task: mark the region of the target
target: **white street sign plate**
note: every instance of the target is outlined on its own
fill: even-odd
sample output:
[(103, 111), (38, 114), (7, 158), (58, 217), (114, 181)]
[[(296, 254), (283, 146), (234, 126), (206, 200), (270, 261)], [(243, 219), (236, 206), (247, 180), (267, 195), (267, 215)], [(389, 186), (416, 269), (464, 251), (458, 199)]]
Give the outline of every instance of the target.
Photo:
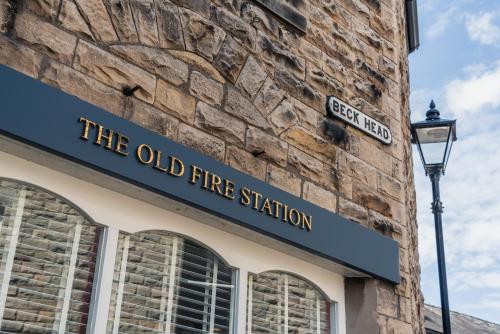
[(391, 144), (392, 140), (392, 134), (389, 128), (385, 125), (340, 100), (333, 96), (329, 96), (327, 102), (328, 113), (342, 120), (382, 142), (385, 144)]

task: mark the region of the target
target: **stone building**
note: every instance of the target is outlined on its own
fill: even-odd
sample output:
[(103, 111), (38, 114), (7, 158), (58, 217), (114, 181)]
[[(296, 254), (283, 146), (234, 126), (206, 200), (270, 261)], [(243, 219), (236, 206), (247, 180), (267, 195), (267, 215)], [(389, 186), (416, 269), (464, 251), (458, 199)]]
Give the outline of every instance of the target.
[[(11, 333), (254, 333), (389, 334), (424, 333), (422, 297), (420, 291), (415, 200), (409, 126), (408, 40), (405, 1), (399, 0), (0, 0), (0, 64), (6, 65), (0, 75), (0, 151), (0, 250), (1, 256), (0, 331)], [(25, 117), (4, 106), (7, 99), (10, 106), (32, 103), (32, 109), (75, 105), (96, 106), (105, 120), (125, 120), (198, 153), (223, 171), (240, 171), (259, 187), (299, 205), (350, 220), (349, 230), (386, 245), (394, 239), (397, 253), (397, 278), (389, 279), (376, 271), (387, 262), (380, 249), (367, 250), (361, 239), (344, 239), (349, 254), (321, 256), (322, 246), (312, 241), (305, 247), (293, 237), (306, 239), (318, 229), (328, 222), (272, 199), (272, 194), (252, 193), (255, 209), (246, 208), (240, 220), (224, 213), (218, 197), (235, 198), (229, 189), (232, 183), (221, 174), (209, 174), (185, 165), (194, 182), (210, 176), (214, 207), (176, 200), (179, 185), (172, 186), (169, 197), (155, 190), (164, 179), (150, 182), (121, 176), (120, 161), (132, 161), (116, 132), (86, 118), (87, 130), (99, 132), (94, 146), (70, 138), (41, 143), (64, 132), (51, 114), (35, 116), (45, 121), (39, 143), (20, 124), (36, 128), (35, 118)], [(389, 130), (393, 139), (386, 143), (327, 111), (327, 99), (332, 96)], [(252, 218), (256, 210), (265, 219), (288, 220), (300, 228), (262, 235), (258, 229), (232, 222)], [(24, 75), (18, 82), (55, 88), (51, 102), (24, 90), (25, 86), (6, 79), (11, 68)], [(135, 162), (162, 168), (158, 151), (143, 145)], [(96, 153), (75, 158), (59, 152), (65, 141), (76, 150), (94, 149)], [(88, 161), (101, 155), (112, 160), (117, 169), (107, 171)], [(171, 157), (170, 176), (182, 173)], [(358, 258), (359, 266), (342, 258)], [(364, 261), (371, 252), (377, 261)]]

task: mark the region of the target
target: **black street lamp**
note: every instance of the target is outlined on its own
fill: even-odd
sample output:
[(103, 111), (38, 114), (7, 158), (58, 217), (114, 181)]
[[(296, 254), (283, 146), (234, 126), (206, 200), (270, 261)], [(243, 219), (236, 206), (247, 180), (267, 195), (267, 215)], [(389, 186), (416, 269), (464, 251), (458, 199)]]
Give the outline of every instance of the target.
[(443, 334), (451, 334), (451, 329), (449, 307), (444, 247), (442, 227), (442, 217), (443, 207), (440, 198), (439, 183), (440, 177), (445, 171), (453, 142), (456, 141), (456, 120), (446, 120), (440, 118), (440, 113), (436, 108), (434, 101), (431, 101), (430, 108), (426, 114), (426, 120), (411, 124), (412, 143), (417, 144), (420, 156), (426, 173), (431, 178), (433, 196), (432, 211), (434, 215), (439, 274), (443, 330)]

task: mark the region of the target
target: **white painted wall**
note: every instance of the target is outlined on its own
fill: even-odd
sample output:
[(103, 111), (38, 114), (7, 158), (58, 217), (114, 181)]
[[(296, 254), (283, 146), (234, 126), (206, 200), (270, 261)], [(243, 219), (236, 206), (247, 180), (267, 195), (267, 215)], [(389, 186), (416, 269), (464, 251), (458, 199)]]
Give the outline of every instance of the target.
[(238, 302), (238, 317), (237, 321), (238, 333), (245, 333), (246, 321), (246, 292), (248, 272), (257, 273), (270, 270), (284, 271), (294, 273), (307, 279), (315, 284), (325, 292), (330, 299), (338, 303), (338, 334), (345, 334), (346, 330), (345, 318), (344, 285), (343, 276), (339, 274), (265, 246), (237, 236), (200, 222), (181, 215), (76, 178), (70, 175), (53, 170), (10, 154), (4, 153), (0, 146), (0, 177), (15, 179), (33, 184), (51, 191), (71, 201), (84, 211), (95, 221), (106, 226), (132, 233), (147, 230), (164, 230), (183, 234), (203, 243), (215, 251), (231, 265), (239, 269), (240, 275), (240, 292)]

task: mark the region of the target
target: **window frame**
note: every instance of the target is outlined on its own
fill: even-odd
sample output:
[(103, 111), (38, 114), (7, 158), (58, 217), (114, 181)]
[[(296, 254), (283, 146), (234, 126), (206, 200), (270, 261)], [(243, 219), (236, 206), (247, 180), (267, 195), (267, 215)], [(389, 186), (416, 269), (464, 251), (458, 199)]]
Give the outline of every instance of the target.
[[(102, 253), (103, 255), (102, 265), (109, 263), (107, 267), (103, 268), (103, 276), (108, 278), (100, 280), (98, 288), (103, 288), (106, 283), (109, 288), (109, 294), (102, 298), (97, 297), (95, 301), (101, 306), (100, 316), (96, 314), (95, 320), (94, 331), (86, 331), (92, 334), (98, 333), (101, 334), (108, 333), (108, 326), (110, 319), (110, 315), (112, 288), (115, 272), (115, 264), (117, 253), (120, 252), (118, 239), (121, 234), (129, 238), (136, 234), (151, 232), (155, 232), (155, 230), (149, 230), (141, 231), (134, 233), (130, 233), (109, 227), (107, 229), (113, 232), (112, 245), (106, 245), (107, 241), (103, 241), (105, 248), (111, 248), (109, 254), (107, 251)], [(227, 267), (231, 268), (231, 279), (232, 281), (230, 309), (229, 314), (229, 329), (228, 334), (238, 334), (238, 303), (241, 296), (240, 291), (240, 269), (230, 264), (216, 251), (206, 244), (191, 237), (180, 233), (167, 230), (156, 230), (158, 232), (172, 235), (174, 238), (188, 240), (205, 249), (215, 257), (219, 263), (223, 263)], [(117, 317), (115, 312), (112, 317)], [(175, 318), (172, 312), (172, 319)], [(171, 324), (175, 324), (174, 319)], [(97, 310), (99, 306), (94, 307)], [(100, 312), (96, 310), (94, 313)]]
[[(246, 334), (252, 334), (253, 326), (253, 282), (254, 276), (256, 276), (267, 273), (273, 273), (283, 275), (285, 275), (286, 281), (290, 276), (303, 281), (312, 286), (316, 292), (322, 296), (329, 305), (329, 330), (328, 334), (339, 334), (339, 307), (338, 302), (332, 299), (320, 288), (314, 283), (308, 279), (295, 273), (279, 270), (266, 270), (268, 271), (261, 272), (257, 274), (256, 273), (248, 272), (247, 294), (246, 303), (247, 307), (246, 312), (246, 317), (247, 321), (246, 328)], [(285, 300), (286, 307), (288, 307), (288, 301)], [(285, 314), (287, 314), (289, 310), (285, 309)], [(289, 325), (285, 325), (285, 329), (287, 329)], [(287, 291), (288, 287), (284, 290)], [(287, 296), (288, 292), (286, 292)]]
[[(83, 221), (88, 221), (88, 223), (95, 226), (100, 229), (99, 234), (99, 240), (96, 249), (96, 256), (94, 272), (93, 271), (94, 278), (92, 284), (91, 296), (89, 302), (88, 301), (89, 306), (87, 314), (86, 333), (98, 333), (90, 331), (90, 326), (93, 321), (93, 315), (92, 311), (95, 303), (95, 296), (97, 293), (96, 279), (99, 275), (98, 264), (99, 259), (101, 256), (102, 244), (103, 236), (109, 228), (108, 226), (97, 222), (78, 205), (64, 196), (44, 187), (22, 180), (17, 179), (15, 178), (0, 176), (0, 182), (9, 182), (14, 183), (22, 187), (31, 188), (49, 195), (57, 199), (73, 209), (79, 214)], [(2, 310), (2, 319), (0, 319), (0, 323), (3, 321), (3, 312)], [(7, 287), (7, 290), (10, 286), (10, 281)], [(2, 305), (2, 309), (6, 306)]]

